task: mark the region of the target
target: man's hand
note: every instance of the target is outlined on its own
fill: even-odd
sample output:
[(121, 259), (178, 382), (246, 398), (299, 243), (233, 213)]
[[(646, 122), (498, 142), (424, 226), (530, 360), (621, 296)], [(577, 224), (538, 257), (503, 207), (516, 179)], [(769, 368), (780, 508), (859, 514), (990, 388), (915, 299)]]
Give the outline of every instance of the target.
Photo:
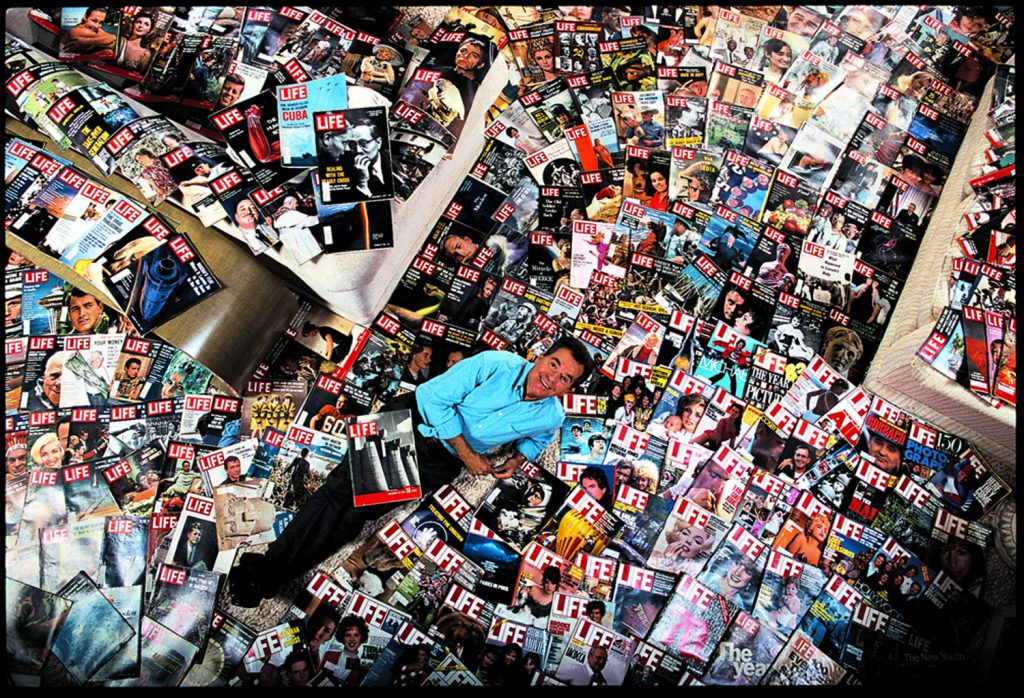
[(491, 466), (491, 473), (498, 479), (505, 479), (511, 476), (526, 459), (518, 453), (499, 464), (495, 464)]
[(481, 476), (491, 474), (493, 466), (490, 460), (484, 455), (473, 452), (467, 457), (463, 457), (462, 459), (470, 473), (476, 476)]
[(476, 476), (479, 476), (491, 474), (491, 461), (485, 456), (474, 451), (462, 435), (458, 435), (446, 440), (466, 466), (470, 473)]

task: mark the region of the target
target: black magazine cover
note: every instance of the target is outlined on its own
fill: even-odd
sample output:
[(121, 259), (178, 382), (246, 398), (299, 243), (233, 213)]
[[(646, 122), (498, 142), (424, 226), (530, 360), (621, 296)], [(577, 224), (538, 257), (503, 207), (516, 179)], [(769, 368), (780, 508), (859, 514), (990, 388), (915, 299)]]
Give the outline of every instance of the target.
[(387, 111), (380, 107), (364, 108), (314, 113), (314, 127), (317, 137), (316, 143), (321, 197), (326, 204), (353, 203), (374, 200), (391, 199), (394, 195)]

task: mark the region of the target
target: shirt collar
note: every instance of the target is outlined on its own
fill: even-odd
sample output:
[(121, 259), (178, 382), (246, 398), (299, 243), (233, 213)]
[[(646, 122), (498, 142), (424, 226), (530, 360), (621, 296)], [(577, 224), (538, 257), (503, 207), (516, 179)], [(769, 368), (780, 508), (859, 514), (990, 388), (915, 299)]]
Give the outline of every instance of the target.
[(513, 385), (514, 390), (521, 396), (523, 401), (526, 401), (525, 387), (526, 381), (526, 377), (534, 364), (527, 362), (521, 367), (518, 375)]

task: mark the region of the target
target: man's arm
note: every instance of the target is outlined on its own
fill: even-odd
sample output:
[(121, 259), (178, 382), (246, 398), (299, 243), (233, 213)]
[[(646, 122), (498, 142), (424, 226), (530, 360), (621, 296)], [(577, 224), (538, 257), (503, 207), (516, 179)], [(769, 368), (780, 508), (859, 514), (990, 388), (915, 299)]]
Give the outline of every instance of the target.
[(473, 450), (462, 435), (462, 423), (457, 409), (469, 393), (479, 387), (490, 378), (496, 365), (489, 360), (494, 358), (494, 352), (485, 352), (455, 364), (442, 375), (418, 386), (415, 392), (416, 401), (429, 433), (423, 434), (445, 440), (473, 474), (480, 475), (490, 473), (490, 460)]
[(477, 476), (491, 474), (493, 465), (490, 460), (485, 456), (474, 451), (462, 435), (460, 434), (445, 440), (450, 445), (472, 474)]

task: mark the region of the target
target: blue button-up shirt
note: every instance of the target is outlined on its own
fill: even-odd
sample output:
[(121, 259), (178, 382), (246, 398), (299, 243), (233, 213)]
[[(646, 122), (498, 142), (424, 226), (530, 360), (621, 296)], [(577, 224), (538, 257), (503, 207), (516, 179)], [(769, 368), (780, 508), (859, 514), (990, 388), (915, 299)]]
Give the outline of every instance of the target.
[(512, 444), (528, 460), (535, 460), (554, 438), (564, 419), (565, 413), (558, 399), (553, 397), (534, 401), (524, 401), (525, 381), (532, 364), (511, 352), (487, 351), (456, 363), (443, 374), (416, 387), (415, 398), (424, 423), (419, 426), (420, 433), (427, 438), (438, 438), (454, 454), (446, 440), (462, 434), (474, 452), (485, 453), (501, 445)]

